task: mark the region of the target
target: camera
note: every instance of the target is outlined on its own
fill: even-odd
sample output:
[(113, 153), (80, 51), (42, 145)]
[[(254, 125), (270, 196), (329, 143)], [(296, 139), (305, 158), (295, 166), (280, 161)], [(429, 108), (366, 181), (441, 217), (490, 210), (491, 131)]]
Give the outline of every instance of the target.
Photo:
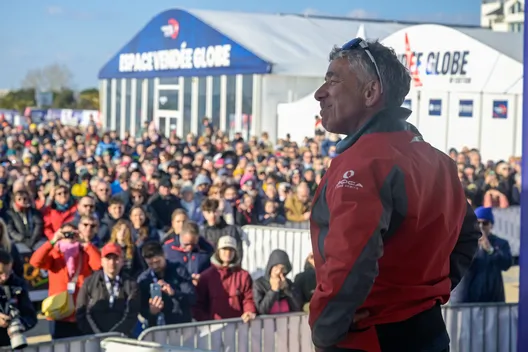
[(64, 238), (69, 239), (73, 239), (75, 235), (75, 232), (71, 231), (68, 231), (63, 233)]
[[(2, 308), (4, 314), (8, 315), (12, 318), (7, 328), (7, 331), (10, 338), (10, 342), (12, 350), (19, 350), (24, 348), (28, 346), (27, 340), (24, 334), (25, 328), (21, 321), (20, 312), (16, 306), (17, 298), (9, 298), (4, 308)], [(6, 287), (6, 289), (11, 291), (10, 297), (19, 295), (22, 291), (22, 288), (18, 287)]]

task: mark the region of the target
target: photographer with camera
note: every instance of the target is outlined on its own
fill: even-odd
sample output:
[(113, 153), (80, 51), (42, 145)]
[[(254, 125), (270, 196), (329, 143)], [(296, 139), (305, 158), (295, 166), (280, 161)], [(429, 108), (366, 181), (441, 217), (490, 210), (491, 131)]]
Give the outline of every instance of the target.
[(0, 346), (11, 346), (13, 350), (21, 349), (27, 346), (27, 342), (23, 333), (34, 327), (37, 322), (37, 317), (31, 301), (29, 297), (28, 289), (24, 280), (12, 273), (12, 269), (13, 259), (9, 253), (0, 248)]
[(49, 297), (44, 300), (42, 306), (43, 313), (50, 322), (50, 333), (53, 339), (72, 337), (83, 335), (76, 322), (75, 311), (75, 304), (78, 293), (85, 279), (101, 268), (101, 256), (99, 250), (91, 243), (88, 232), (79, 232), (73, 224), (69, 223), (63, 225), (53, 236), (51, 240), (45, 243), (34, 252), (29, 263), (36, 268), (48, 270), (49, 280)]

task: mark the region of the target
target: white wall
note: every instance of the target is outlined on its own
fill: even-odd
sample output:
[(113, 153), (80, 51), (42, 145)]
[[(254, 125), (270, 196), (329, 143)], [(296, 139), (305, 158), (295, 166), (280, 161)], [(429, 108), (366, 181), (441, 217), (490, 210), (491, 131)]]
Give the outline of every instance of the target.
[[(312, 93), (322, 84), (323, 78), (297, 77), (274, 75), (264, 75), (262, 81), (261, 100), (262, 104), (258, 134), (264, 131), (268, 132), (272, 141), (276, 141), (280, 137), (285, 136), (278, 136), (277, 113), (277, 108), (278, 104), (292, 102)], [(311, 124), (314, 116), (291, 116), (292, 119), (299, 118), (308, 118)], [(317, 110), (313, 115), (318, 114)]]

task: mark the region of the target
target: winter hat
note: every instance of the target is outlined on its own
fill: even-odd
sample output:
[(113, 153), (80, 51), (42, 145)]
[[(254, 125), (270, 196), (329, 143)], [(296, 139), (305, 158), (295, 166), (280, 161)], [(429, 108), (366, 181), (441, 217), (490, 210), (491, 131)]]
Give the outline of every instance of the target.
[(475, 209), (475, 212), (477, 219), (481, 220), (485, 220), (491, 222), (489, 223), (494, 224), (494, 217), (493, 212), (491, 207), (479, 207)]

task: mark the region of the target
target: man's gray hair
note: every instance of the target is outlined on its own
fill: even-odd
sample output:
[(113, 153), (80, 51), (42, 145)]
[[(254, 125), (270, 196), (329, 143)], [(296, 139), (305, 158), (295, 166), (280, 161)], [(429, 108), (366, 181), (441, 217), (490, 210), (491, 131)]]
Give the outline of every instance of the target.
[[(405, 67), (398, 59), (393, 49), (385, 46), (377, 41), (367, 41), (371, 53), (375, 60), (379, 70), (383, 87), (383, 96), (386, 107), (398, 107), (402, 105), (410, 89), (411, 76)], [(358, 77), (361, 86), (373, 80), (378, 80), (378, 76), (374, 65), (365, 50), (359, 47), (351, 50), (343, 50), (339, 47), (334, 47), (331, 52), (329, 57), (330, 61), (340, 58), (347, 58), (350, 63), (350, 68)]]

